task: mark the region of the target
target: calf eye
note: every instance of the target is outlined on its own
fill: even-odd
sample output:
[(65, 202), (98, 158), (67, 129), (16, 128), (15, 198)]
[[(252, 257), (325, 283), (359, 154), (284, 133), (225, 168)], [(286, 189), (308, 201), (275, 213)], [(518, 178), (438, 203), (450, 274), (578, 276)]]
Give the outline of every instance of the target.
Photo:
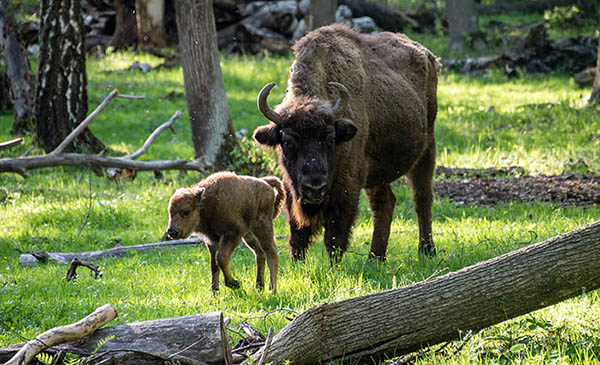
[(181, 214), (183, 217), (187, 216), (192, 212), (189, 210), (185, 210), (181, 212)]

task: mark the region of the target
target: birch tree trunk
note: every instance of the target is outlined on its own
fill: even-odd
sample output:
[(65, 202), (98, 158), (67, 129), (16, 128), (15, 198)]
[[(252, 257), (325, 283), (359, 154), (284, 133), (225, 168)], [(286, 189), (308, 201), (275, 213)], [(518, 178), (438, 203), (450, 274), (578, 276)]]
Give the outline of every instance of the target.
[(220, 66), (220, 62), (217, 44), (217, 35), (211, 0), (175, 0), (177, 28), (184, 76), (184, 81), (194, 147), (197, 159), (203, 159), (205, 163), (218, 166), (228, 159), (229, 154), (237, 143), (230, 115)]
[[(293, 363), (343, 362), (348, 363), (371, 363), (412, 352), (445, 341), (457, 339), (461, 331), (477, 330), (600, 288), (600, 221), (576, 230), (434, 279), (398, 289), (332, 303), (325, 303), (310, 309), (298, 316), (275, 336), (267, 353), (267, 361), (278, 365), (288, 359)], [(261, 357), (264, 348), (252, 356), (255, 361)]]
[[(87, 80), (85, 63), (84, 28), (80, 0), (41, 0), (40, 49), (35, 106), (35, 122), (36, 140), (46, 152), (50, 152), (63, 141), (68, 134), (87, 116)], [(67, 150), (72, 150), (73, 146), (83, 147), (94, 152), (100, 152), (105, 146), (87, 128), (73, 143)]]

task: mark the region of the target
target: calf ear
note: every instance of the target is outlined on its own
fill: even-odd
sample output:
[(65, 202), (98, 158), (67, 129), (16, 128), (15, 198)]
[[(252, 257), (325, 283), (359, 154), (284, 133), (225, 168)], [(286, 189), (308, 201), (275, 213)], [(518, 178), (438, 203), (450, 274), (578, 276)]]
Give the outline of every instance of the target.
[(254, 132), (253, 136), (255, 141), (260, 144), (269, 146), (273, 147), (276, 145), (281, 143), (281, 138), (280, 127), (272, 125), (266, 125), (257, 128)]
[(339, 119), (334, 121), (335, 137), (336, 143), (340, 143), (348, 141), (352, 139), (356, 134), (358, 130), (355, 124), (348, 120), (344, 119)]
[(195, 187), (191, 189), (191, 190), (193, 197), (193, 201), (195, 205), (199, 204), (200, 200), (201, 201), (205, 188), (203, 187)]

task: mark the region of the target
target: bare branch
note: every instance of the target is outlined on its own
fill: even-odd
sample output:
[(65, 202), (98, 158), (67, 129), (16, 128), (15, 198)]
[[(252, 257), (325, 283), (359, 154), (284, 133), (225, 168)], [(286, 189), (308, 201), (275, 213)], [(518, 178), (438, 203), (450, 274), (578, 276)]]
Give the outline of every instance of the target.
[(136, 100), (145, 99), (145, 97), (144, 96), (132, 95), (123, 94), (119, 94), (118, 93), (117, 98), (128, 99), (132, 99)]
[(166, 128), (170, 128), (176, 119), (182, 114), (183, 110), (180, 109), (176, 111), (172, 117), (166, 122), (156, 128), (153, 132), (147, 139), (141, 148), (137, 151), (129, 155), (123, 158), (134, 160), (146, 152), (157, 136)]
[(12, 147), (23, 142), (23, 138), (19, 138), (15, 139), (0, 143), (0, 150), (7, 149)]
[(82, 266), (89, 268), (94, 275), (94, 278), (102, 277), (103, 274), (99, 267), (87, 261), (78, 259), (77, 257), (72, 260), (66, 275), (66, 282), (71, 280), (76, 279), (77, 275), (76, 271), (77, 267)]
[(60, 153), (81, 133), (82, 133), (89, 124), (110, 102), (114, 98), (118, 95), (118, 90), (114, 89), (112, 92), (107, 95), (97, 108), (68, 135), (59, 146), (58, 146), (48, 155), (55, 155)]

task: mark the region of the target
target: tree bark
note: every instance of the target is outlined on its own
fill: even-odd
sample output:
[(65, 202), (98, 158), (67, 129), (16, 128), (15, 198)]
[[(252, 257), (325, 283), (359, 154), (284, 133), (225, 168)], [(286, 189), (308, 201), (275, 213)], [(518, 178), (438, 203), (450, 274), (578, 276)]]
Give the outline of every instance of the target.
[[(87, 79), (85, 65), (84, 29), (80, 0), (41, 0), (40, 48), (35, 107), (35, 124), (36, 140), (47, 153), (52, 150), (87, 116)], [(99, 152), (104, 149), (104, 145), (87, 129), (67, 148), (80, 147), (95, 152)]]
[(372, 18), (379, 27), (386, 31), (397, 32), (402, 32), (406, 27), (413, 26), (419, 26), (416, 22), (408, 17), (403, 13), (392, 8), (384, 4), (365, 0), (338, 0), (338, 5), (347, 5), (352, 11), (353, 16), (356, 17), (368, 16)]
[[(201, 365), (212, 364), (232, 364), (231, 351), (221, 312), (203, 314), (131, 323), (110, 327), (101, 328), (82, 340), (55, 346), (45, 352), (56, 354), (60, 351), (73, 353), (88, 358), (91, 364), (103, 363), (110, 364), (136, 364), (143, 365), (168, 363), (173, 364)], [(17, 345), (0, 350), (0, 362), (16, 352), (23, 345)], [(99, 343), (106, 341), (97, 352), (93, 354)]]
[(137, 42), (137, 29), (135, 5), (135, 0), (114, 0), (114, 5), (116, 13), (115, 22), (115, 30), (110, 42), (110, 46), (119, 49), (125, 48)]
[(164, 47), (166, 44), (166, 36), (164, 16), (165, 2), (164, 0), (135, 0), (135, 4), (137, 28), (137, 34), (138, 46), (141, 50), (145, 47)]
[(185, 87), (193, 141), (197, 159), (203, 159), (205, 163), (218, 167), (224, 165), (229, 159), (230, 152), (238, 145), (230, 116), (220, 65), (215, 22), (212, 7), (212, 1), (200, 0), (175, 0), (177, 29), (183, 69)]
[(15, 134), (22, 135), (33, 130), (32, 122), (33, 116), (33, 98), (34, 94), (32, 73), (27, 59), (19, 42), (17, 32), (17, 25), (7, 0), (0, 0), (0, 47), (2, 48), (6, 62), (7, 73), (7, 77), (10, 83), (10, 98), (14, 109), (15, 119), (11, 130), (11, 134)]
[(335, 12), (337, 8), (337, 0), (311, 0), (310, 5), (309, 13), (307, 16), (307, 23), (309, 31), (314, 30), (322, 26), (331, 24), (335, 22)]
[[(387, 357), (400, 356), (445, 341), (457, 339), (461, 332), (474, 331), (600, 288), (600, 221), (592, 224), (443, 276), (402, 288), (332, 303), (325, 303), (308, 310), (297, 317), (274, 337), (266, 361), (278, 364), (290, 359), (294, 363), (339, 362), (349, 363), (378, 361)], [(256, 361), (263, 354), (261, 350), (251, 356)]]
[(589, 102), (593, 104), (600, 104), (600, 40), (599, 38), (598, 45), (597, 60), (596, 73), (594, 81), (592, 94), (591, 94)]
[(462, 52), (466, 50), (468, 45), (467, 38), (471, 38), (471, 43), (474, 48), (481, 51), (485, 50), (485, 44), (478, 36), (478, 30), (477, 19), (474, 8), (473, 0), (446, 0), (446, 13), (449, 25), (450, 41), (450, 50), (453, 52)]

